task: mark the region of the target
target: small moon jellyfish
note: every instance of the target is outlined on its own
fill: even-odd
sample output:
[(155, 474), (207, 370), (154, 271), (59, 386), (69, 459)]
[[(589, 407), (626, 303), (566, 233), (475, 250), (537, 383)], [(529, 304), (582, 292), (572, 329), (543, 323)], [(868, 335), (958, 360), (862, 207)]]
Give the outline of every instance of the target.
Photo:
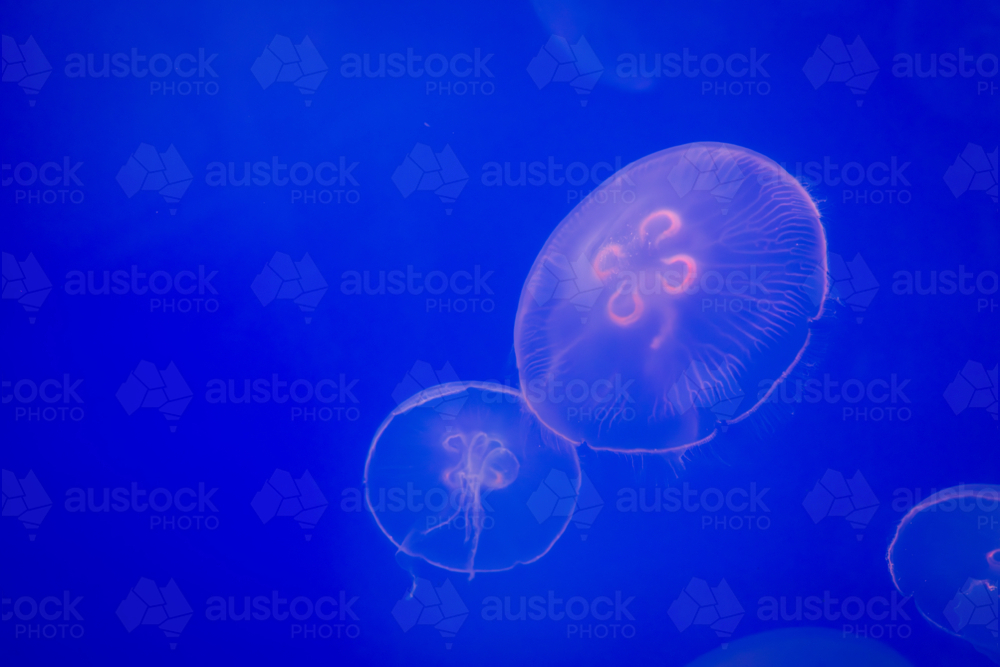
[(912, 667), (911, 663), (889, 646), (873, 639), (857, 638), (845, 641), (842, 632), (826, 628), (787, 628), (759, 633), (730, 642), (727, 647), (714, 650), (689, 663), (687, 667)]
[(515, 324), (515, 349), (522, 390), (530, 407), (547, 426), (575, 443), (586, 442), (593, 448), (638, 453), (679, 453), (713, 438), (720, 426), (740, 421), (755, 410), (801, 358), (810, 340), (810, 323), (820, 317), (827, 289), (825, 237), (817, 208), (802, 186), (776, 163), (745, 148), (719, 143), (696, 143), (660, 151), (625, 167), (582, 200), (552, 233), (533, 264), (521, 294)]
[(952, 635), (969, 641), (978, 650), (1000, 663), (998, 644), (998, 584), (1000, 580), (1000, 485), (961, 485), (935, 493), (914, 506), (904, 517), (898, 526), (887, 555), (890, 572), (896, 587), (902, 594), (913, 597), (917, 609), (931, 624)]
[[(547, 553), (568, 526), (574, 496), (564, 499), (551, 498), (550, 511), (539, 513), (537, 495), (548, 475), (558, 470), (576, 486), (569, 493), (578, 492), (581, 475), (575, 446), (544, 427), (525, 406), (520, 394), (510, 388), (487, 382), (455, 382), (428, 388), (400, 404), (381, 424), (371, 444), (365, 468), (366, 503), (381, 530), (400, 551), (445, 569), (468, 573), (499, 571), (535, 561)], [(559, 509), (554, 505), (568, 502), (571, 507)]]

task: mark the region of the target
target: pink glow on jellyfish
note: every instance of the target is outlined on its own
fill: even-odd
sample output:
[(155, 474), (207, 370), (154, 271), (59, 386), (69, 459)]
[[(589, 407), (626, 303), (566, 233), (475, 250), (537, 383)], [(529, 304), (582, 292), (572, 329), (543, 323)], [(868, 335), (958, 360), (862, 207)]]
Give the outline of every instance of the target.
[(810, 323), (820, 317), (826, 295), (826, 241), (817, 208), (800, 184), (773, 161), (746, 149), (719, 143), (698, 143), (665, 150), (631, 164), (592, 192), (556, 227), (536, 259), (523, 288), (515, 324), (515, 346), (522, 389), (530, 408), (548, 427), (572, 441), (619, 452), (679, 454), (714, 437), (720, 425), (738, 422), (754, 412), (801, 358), (810, 340)]
[(1000, 585), (1000, 485), (961, 485), (935, 493), (913, 507), (900, 522), (887, 554), (889, 569), (896, 587), (902, 594), (913, 597), (917, 608), (927, 621), (945, 632), (969, 641), (979, 651), (1000, 662), (998, 646), (998, 592)]
[(553, 512), (540, 520), (537, 505), (533, 513), (529, 501), (552, 471), (562, 471), (578, 488), (581, 476), (576, 451), (572, 444), (545, 428), (526, 407), (520, 395), (507, 387), (486, 382), (449, 383), (429, 388), (400, 404), (380, 426), (372, 443), (365, 468), (365, 501), (382, 531), (400, 551), (445, 569), (467, 573), (499, 571), (536, 560), (548, 552), (567, 527), (572, 511)]

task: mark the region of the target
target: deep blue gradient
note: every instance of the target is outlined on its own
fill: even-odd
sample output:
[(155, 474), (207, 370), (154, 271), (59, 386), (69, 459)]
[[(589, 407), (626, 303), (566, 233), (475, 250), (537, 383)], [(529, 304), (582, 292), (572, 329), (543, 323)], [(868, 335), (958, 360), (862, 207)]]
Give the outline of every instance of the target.
[[(913, 503), (941, 488), (1000, 481), (997, 417), (1000, 234), (996, 198), (999, 12), (987, 3), (873, 2), (777, 3), (520, 3), (459, 7), (452, 3), (175, 3), (151, 5), (37, 2), (3, 6), (4, 49), (33, 37), (52, 70), (36, 95), (3, 77), (1, 147), (4, 272), (32, 254), (53, 288), (35, 312), (3, 292), (3, 401), (2, 636), (5, 664), (427, 664), (472, 665), (637, 663), (682, 666), (728, 641), (706, 624), (679, 624), (676, 602), (695, 577), (715, 587), (724, 579), (743, 612), (731, 638), (809, 625), (836, 630), (845, 642), (875, 637), (918, 666), (992, 664), (970, 645), (933, 627), (906, 601), (895, 619), (875, 615), (768, 620), (766, 599), (828, 598), (893, 599), (885, 555), (896, 525)], [(595, 184), (491, 185), (492, 164), (542, 163), (623, 166), (661, 149), (697, 141), (730, 142), (768, 156), (805, 180), (822, 214), (830, 254), (844, 259), (871, 298), (862, 313), (851, 309), (852, 285), (841, 282), (792, 381), (827, 380), (829, 400), (770, 404), (676, 465), (662, 459), (579, 450), (581, 465), (604, 506), (588, 528), (573, 525), (537, 563), (472, 579), (399, 559), (361, 500), (365, 457), (377, 427), (401, 399), (397, 389), (418, 360), (468, 381), (516, 382), (512, 327), (523, 281), (549, 233)], [(213, 186), (206, 179), (211, 163), (273, 162), (355, 166), (341, 185)], [(680, 54), (757, 55), (757, 76), (618, 77), (622, 54)], [(215, 56), (202, 75), (67, 77), (71, 55), (130, 53)], [(343, 77), (345, 54), (406, 54), (489, 57), (478, 76)], [(133, 271), (213, 274), (205, 294), (72, 294), (72, 272)], [(280, 80), (264, 88), (250, 69), (276, 35), (310, 40), (329, 70), (312, 95)], [(553, 34), (590, 44), (604, 71), (585, 96), (558, 80), (538, 88), (527, 67)], [(264, 304), (250, 285), (277, 251), (298, 262), (307, 252), (329, 287), (309, 313), (283, 297)], [(392, 176), (417, 144), (453, 151), (469, 179), (453, 202), (398, 187)], [(115, 177), (142, 143), (164, 154), (172, 144), (193, 177), (178, 203), (152, 190), (127, 195)], [(480, 294), (350, 294), (351, 272), (408, 271), (480, 274)], [(879, 71), (863, 95), (834, 80), (815, 87), (802, 69), (829, 34), (850, 45), (860, 35)], [(417, 578), (454, 587), (469, 613), (453, 638), (392, 613)], [(156, 408), (124, 409), (135, 393), (118, 391), (143, 359), (162, 371), (173, 361), (193, 396), (177, 420), (166, 420)], [(218, 489), (200, 509), (73, 511), (78, 493), (132, 489)], [(212, 620), (212, 598), (273, 597), (337, 600), (333, 619)], [(166, 636), (132, 607), (120, 607), (140, 578), (175, 583), (192, 611), (178, 638)], [(211, 381), (273, 380), (337, 388), (334, 401), (215, 403)], [(328, 507), (305, 528), (257, 494), (278, 469), (298, 480), (307, 470)], [(865, 480), (878, 507), (857, 526), (824, 510), (816, 484), (830, 471)], [(521, 596), (612, 600), (583, 619), (489, 620), (499, 598), (518, 608)], [(960, 53), (985, 58), (972, 76), (896, 77), (897, 55)], [(960, 154), (975, 156), (993, 151), (992, 194), (944, 178)], [(928, 286), (931, 272), (961, 271), (973, 273), (971, 293), (905, 294), (905, 271)], [(80, 165), (70, 186), (29, 183), (31, 167), (65, 160)], [(32, 501), (52, 505), (36, 527), (26, 527), (12, 489), (31, 472)], [(32, 603), (66, 592), (78, 612), (49, 620), (30, 613)], [(80, 400), (31, 398), (31, 387), (68, 377)], [(889, 400), (846, 403), (840, 387), (853, 387), (897, 387)], [(651, 501), (669, 487), (682, 504), (628, 512), (631, 496)], [(994, 374), (972, 401), (962, 390), (977, 364)], [(846, 186), (839, 167), (855, 162), (873, 178)], [(736, 509), (705, 510), (721, 493)]]

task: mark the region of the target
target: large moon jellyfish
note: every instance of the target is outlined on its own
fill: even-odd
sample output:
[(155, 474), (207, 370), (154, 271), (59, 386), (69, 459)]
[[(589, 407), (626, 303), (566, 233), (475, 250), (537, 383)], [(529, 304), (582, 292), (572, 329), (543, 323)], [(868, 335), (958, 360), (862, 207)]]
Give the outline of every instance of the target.
[(774, 630), (753, 635), (730, 642), (726, 648), (718, 648), (689, 663), (687, 667), (912, 667), (911, 663), (889, 646), (873, 639), (861, 638), (845, 640), (842, 632), (830, 629), (806, 627)]
[(810, 339), (810, 322), (820, 317), (826, 293), (826, 243), (817, 208), (801, 185), (773, 161), (744, 148), (718, 143), (698, 143), (663, 150), (625, 167), (585, 198), (554, 230), (532, 266), (521, 295), (515, 325), (515, 347), (522, 390), (529, 405), (547, 426), (575, 442), (586, 442), (593, 448), (632, 452), (680, 452), (713, 438), (720, 424), (736, 422), (753, 412), (800, 359)]
[(897, 588), (902, 594), (912, 596), (919, 611), (929, 622), (948, 633), (971, 642), (980, 651), (1000, 663), (998, 644), (998, 584), (1000, 580), (1000, 485), (962, 485), (937, 492), (913, 507), (900, 522), (888, 552), (889, 569)]
[(509, 569), (518, 564), (529, 563), (545, 555), (565, 530), (573, 511), (552, 512), (553, 516), (539, 520), (529, 508), (529, 500), (552, 471), (560, 471), (575, 485), (566, 501), (572, 504), (581, 476), (575, 446), (544, 427), (526, 407), (519, 394), (507, 387), (486, 382), (449, 383), (432, 387), (401, 403), (382, 423), (372, 442), (365, 468), (366, 504), (384, 533), (400, 551), (446, 569), (470, 574)]

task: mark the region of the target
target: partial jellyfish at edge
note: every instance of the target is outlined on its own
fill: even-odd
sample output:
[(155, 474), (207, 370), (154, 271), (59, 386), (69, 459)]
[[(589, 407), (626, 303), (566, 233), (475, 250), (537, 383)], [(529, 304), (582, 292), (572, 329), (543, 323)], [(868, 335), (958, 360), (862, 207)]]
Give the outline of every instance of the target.
[(856, 638), (845, 640), (841, 631), (825, 628), (804, 627), (800, 628), (786, 628), (759, 633), (731, 641), (725, 649), (719, 647), (689, 663), (686, 667), (912, 667), (911, 663), (887, 644), (868, 638)]
[(897, 528), (887, 554), (888, 566), (895, 585), (902, 594), (913, 597), (916, 607), (927, 621), (947, 633), (967, 641), (995, 662), (1000, 663), (998, 644), (998, 585), (1000, 581), (1000, 485), (961, 485), (935, 493), (914, 506), (903, 518)]

